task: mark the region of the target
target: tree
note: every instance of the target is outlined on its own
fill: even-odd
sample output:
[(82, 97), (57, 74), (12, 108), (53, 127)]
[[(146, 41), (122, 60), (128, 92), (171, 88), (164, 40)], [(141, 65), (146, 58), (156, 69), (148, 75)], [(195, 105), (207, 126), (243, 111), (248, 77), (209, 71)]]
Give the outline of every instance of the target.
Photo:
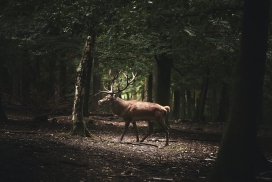
[(73, 127), (70, 133), (73, 135), (91, 136), (91, 134), (87, 128), (85, 122), (83, 118), (83, 98), (86, 81), (86, 74), (88, 67), (87, 68), (89, 59), (91, 59), (91, 50), (92, 45), (91, 43), (92, 41), (90, 36), (88, 36), (86, 40), (86, 43), (84, 47), (81, 60), (77, 72), (77, 76), (75, 86), (75, 93), (73, 110), (72, 117), (73, 123)]
[(260, 162), (260, 155), (257, 143), (257, 128), (259, 112), (259, 108), (261, 103), (262, 89), (264, 78), (264, 74), (268, 32), (269, 6), (270, 2), (269, 0), (258, 1), (250, 0), (244, 0), (244, 14), (242, 26), (241, 49), (241, 56), (237, 64), (235, 76), (234, 91), (233, 95), (230, 119), (224, 133), (220, 146), (217, 158), (214, 165), (213, 170), (208, 180), (217, 182), (224, 181), (256, 181), (255, 174), (256, 165)]
[[(171, 58), (164, 53), (158, 56), (155, 56), (156, 62), (157, 62), (156, 79), (156, 87), (155, 98), (155, 102), (163, 106), (169, 106), (170, 100), (170, 92), (171, 76), (172, 58)], [(166, 124), (169, 126), (169, 123)]]
[[(179, 119), (181, 114), (181, 110), (180, 103), (181, 93), (179, 89), (175, 89), (177, 90), (174, 90), (174, 99), (173, 110), (172, 117), (176, 119)], [(184, 107), (184, 105), (181, 106)]]
[(93, 94), (94, 94), (92, 98), (92, 107), (96, 112), (98, 108), (98, 103), (99, 97), (94, 95), (99, 92), (100, 84), (101, 74), (99, 72), (99, 60), (97, 59), (95, 59), (93, 65), (94, 68), (93, 73)]
[(7, 116), (5, 114), (2, 103), (2, 94), (0, 90), (0, 124), (3, 122), (7, 121)]
[(197, 106), (194, 119), (195, 122), (205, 121), (204, 111), (206, 98), (208, 89), (209, 79), (210, 74), (210, 70), (208, 67), (206, 70), (206, 73), (204, 77), (203, 78), (203, 82), (202, 84), (200, 96)]

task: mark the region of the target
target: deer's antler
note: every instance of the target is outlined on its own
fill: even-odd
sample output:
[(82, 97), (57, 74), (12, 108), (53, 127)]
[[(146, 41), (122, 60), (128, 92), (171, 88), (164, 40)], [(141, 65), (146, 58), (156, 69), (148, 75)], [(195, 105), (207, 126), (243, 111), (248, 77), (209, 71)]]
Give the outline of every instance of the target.
[(126, 86), (122, 89), (118, 89), (118, 91), (114, 92), (113, 90), (114, 82), (119, 76), (122, 71), (116, 72), (112, 77), (111, 74), (111, 69), (109, 72), (109, 76), (111, 77), (110, 86), (110, 90), (106, 89), (105, 85), (104, 88), (106, 90), (100, 91), (96, 94), (95, 95), (95, 96), (101, 93), (110, 94), (116, 94), (121, 92), (125, 90), (130, 84), (131, 83), (135, 80), (137, 73), (136, 74), (132, 73), (132, 77), (133, 78), (129, 79), (128, 75), (127, 75), (123, 73), (124, 77), (125, 75), (126, 81)]

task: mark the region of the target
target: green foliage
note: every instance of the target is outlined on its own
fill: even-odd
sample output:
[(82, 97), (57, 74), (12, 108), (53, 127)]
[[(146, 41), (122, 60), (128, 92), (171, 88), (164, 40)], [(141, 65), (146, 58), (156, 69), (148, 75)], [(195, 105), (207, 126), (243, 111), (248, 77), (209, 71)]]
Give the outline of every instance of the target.
[[(81, 56), (81, 52), (86, 36), (90, 35), (96, 39), (95, 48), (95, 59), (100, 59), (100, 69), (94, 71), (103, 75), (102, 79), (106, 83), (108, 78), (107, 74), (109, 69), (116, 70), (122, 70), (126, 73), (137, 72), (137, 90), (143, 88), (146, 76), (154, 70), (154, 55), (165, 53), (173, 58), (175, 68), (172, 72), (172, 87), (193, 89), (198, 87), (204, 74), (204, 70), (208, 67), (211, 71), (210, 79), (212, 84), (216, 87), (225, 82), (231, 81), (231, 72), (235, 69), (233, 63), (239, 58), (239, 48), (243, 1), (237, 0), (227, 0), (223, 1), (209, 0), (205, 1), (199, 0), (190, 1), (186, 0), (127, 1), (121, 0), (104, 1), (100, 0), (79, 0), (75, 1), (67, 0), (54, 1), (30, 0), (26, 1), (10, 0), (2, 0), (0, 4), (0, 50), (1, 58), (10, 75), (15, 75), (19, 77), (27, 71), (29, 76), (35, 84), (34, 89), (40, 88), (47, 93), (53, 78), (56, 82), (59, 72), (59, 63), (63, 61), (68, 73), (69, 91), (72, 95), (75, 69)], [(40, 65), (40, 76), (35, 80), (38, 71), (33, 71), (38, 61)], [(268, 68), (265, 83), (270, 83), (271, 75)], [(127, 91), (134, 90), (131, 86)], [(266, 96), (272, 98), (267, 92)]]

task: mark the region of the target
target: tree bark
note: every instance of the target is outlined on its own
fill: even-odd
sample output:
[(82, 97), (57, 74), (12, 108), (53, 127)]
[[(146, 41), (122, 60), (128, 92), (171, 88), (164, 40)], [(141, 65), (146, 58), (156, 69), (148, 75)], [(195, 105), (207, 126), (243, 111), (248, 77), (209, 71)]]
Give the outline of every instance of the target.
[(260, 153), (257, 143), (257, 128), (259, 112), (258, 109), (260, 102), (264, 76), (266, 54), (268, 33), (268, 25), (270, 1), (268, 0), (257, 1), (249, 0), (244, 0), (244, 12), (241, 43), (241, 56), (238, 62), (235, 77), (234, 89), (230, 119), (224, 133), (220, 146), (217, 158), (214, 165), (213, 170), (208, 180), (217, 182), (224, 181), (256, 181), (255, 174), (256, 166), (263, 157)]
[(211, 122), (216, 122), (217, 118), (217, 112), (218, 114), (217, 109), (217, 92), (216, 88), (213, 88), (212, 91), (211, 106)]
[(172, 117), (176, 119), (179, 119), (181, 114), (181, 110), (180, 103), (181, 105), (180, 101), (181, 95), (180, 90), (175, 90), (174, 93), (174, 103)]
[[(94, 63), (93, 65), (94, 69), (93, 74), (93, 95), (94, 95), (99, 92), (100, 87), (100, 83), (101, 75), (99, 73), (99, 61), (98, 59), (94, 59)], [(93, 96), (92, 104), (93, 110), (97, 111), (98, 109), (98, 103), (99, 97), (97, 96)]]
[[(155, 102), (163, 106), (169, 106), (170, 100), (170, 89), (171, 75), (172, 59), (164, 53), (157, 56), (155, 56), (156, 62), (157, 63), (156, 66), (157, 70), (156, 71), (156, 79), (155, 79), (157, 83), (156, 82)], [(168, 121), (166, 121), (166, 123), (168, 126), (170, 125)]]
[(67, 79), (66, 65), (64, 60), (60, 60), (59, 65), (59, 81), (60, 89), (60, 93), (59, 93), (61, 98), (63, 98), (66, 94), (66, 85), (67, 87), (66, 83), (67, 85), (66, 77)]
[(185, 91), (185, 89), (181, 89), (180, 93), (181, 95), (181, 116), (184, 120), (185, 119), (187, 118), (186, 107)]
[(2, 102), (2, 93), (0, 89), (0, 124), (6, 121), (7, 121), (7, 117), (4, 111), (3, 105)]
[(77, 69), (77, 76), (75, 86), (75, 95), (73, 109), (72, 116), (73, 126), (71, 132), (70, 132), (72, 135), (91, 136), (91, 134), (87, 128), (85, 122), (83, 118), (83, 99), (85, 86), (86, 80), (86, 75), (85, 77), (88, 62), (91, 57), (91, 38), (89, 35), (86, 40), (79, 67)]
[(221, 95), (221, 99), (219, 104), (219, 108), (218, 115), (216, 121), (219, 122), (226, 122), (227, 120), (229, 108), (229, 90), (227, 85), (225, 84), (224, 83), (221, 93), (222, 93)]
[(148, 76), (148, 80), (147, 83), (148, 81), (147, 86), (147, 102), (153, 102), (153, 75), (151, 72)]
[(194, 103), (194, 101), (191, 95), (191, 91), (188, 89), (186, 90), (187, 100), (187, 107), (188, 115), (188, 119), (192, 119), (192, 111), (193, 107), (192, 109), (193, 106), (192, 106)]
[(204, 113), (205, 105), (205, 104), (208, 88), (209, 81), (210, 71), (208, 67), (206, 70), (206, 73), (204, 77), (203, 78), (203, 82), (202, 84), (200, 96), (195, 113), (194, 122), (198, 122), (205, 121)]
[(170, 89), (171, 75), (171, 71), (172, 59), (170, 58), (165, 54), (160, 54), (162, 55), (156, 56), (156, 60), (157, 64), (156, 63), (157, 68), (156, 81), (157, 81), (156, 86), (156, 92), (155, 99), (156, 103), (161, 104), (159, 105), (165, 106), (169, 105), (170, 99)]
[(94, 35), (93, 38), (89, 41), (91, 41), (89, 46), (88, 49), (89, 54), (87, 59), (86, 62), (86, 66), (84, 74), (85, 80), (84, 96), (83, 105), (83, 115), (84, 117), (88, 117), (89, 115), (89, 98), (90, 94), (91, 78), (92, 65), (93, 59), (92, 50), (93, 52), (93, 46), (95, 42)]
[(29, 52), (26, 50), (24, 51), (23, 52), (22, 59), (24, 63), (21, 68), (22, 73), (21, 73), (20, 77), (21, 83), (21, 91), (20, 89), (21, 94), (21, 98), (23, 103), (25, 107), (30, 107), (30, 99), (31, 85), (30, 74), (30, 70), (29, 66), (30, 62)]

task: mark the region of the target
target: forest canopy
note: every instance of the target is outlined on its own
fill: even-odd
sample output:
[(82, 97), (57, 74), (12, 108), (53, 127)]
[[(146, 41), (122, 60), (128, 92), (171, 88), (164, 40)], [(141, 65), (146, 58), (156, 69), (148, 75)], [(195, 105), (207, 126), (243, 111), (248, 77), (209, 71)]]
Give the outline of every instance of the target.
[[(93, 87), (102, 87), (108, 79), (108, 70), (121, 70), (128, 73), (137, 72), (138, 78), (133, 87), (128, 88), (127, 93), (123, 92), (122, 97), (127, 99), (134, 98), (144, 100), (148, 98), (147, 77), (156, 74), (156, 58), (166, 54), (172, 69), (170, 85), (171, 95), (168, 102), (171, 106), (182, 107), (173, 111), (174, 116), (183, 118), (213, 121), (226, 120), (223, 112), (227, 112), (229, 92), (233, 81), (232, 74), (239, 56), (243, 2), (230, 0), (224, 1), (192, 1), (188, 0), (176, 1), (172, 0), (162, 1), (134, 1), (114, 0), (106, 2), (99, 0), (84, 0), (72, 1), (68, 0), (54, 1), (11, 1), (3, 0), (0, 5), (0, 26), (1, 82), (2, 92), (11, 100), (30, 107), (52, 110), (54, 112), (68, 112), (71, 107), (74, 90), (75, 77), (85, 40), (87, 36), (93, 37), (93, 46), (92, 77), (100, 80), (90, 80)], [(271, 95), (269, 91), (271, 80), (271, 52), (268, 48), (267, 57), (264, 93), (265, 101), (265, 120), (269, 119)], [(199, 100), (203, 100), (202, 95), (204, 81), (207, 85), (204, 109), (200, 109), (200, 116), (193, 116), (198, 112), (196, 106)], [(97, 109), (93, 100), (91, 96), (90, 101), (90, 109)], [(90, 96), (94, 95), (100, 88), (90, 89)], [(175, 105), (174, 94), (176, 98), (180, 96), (180, 102)], [(155, 100), (156, 90), (154, 85), (153, 95), (151, 100)], [(153, 85), (157, 83), (156, 76), (153, 76)]]

